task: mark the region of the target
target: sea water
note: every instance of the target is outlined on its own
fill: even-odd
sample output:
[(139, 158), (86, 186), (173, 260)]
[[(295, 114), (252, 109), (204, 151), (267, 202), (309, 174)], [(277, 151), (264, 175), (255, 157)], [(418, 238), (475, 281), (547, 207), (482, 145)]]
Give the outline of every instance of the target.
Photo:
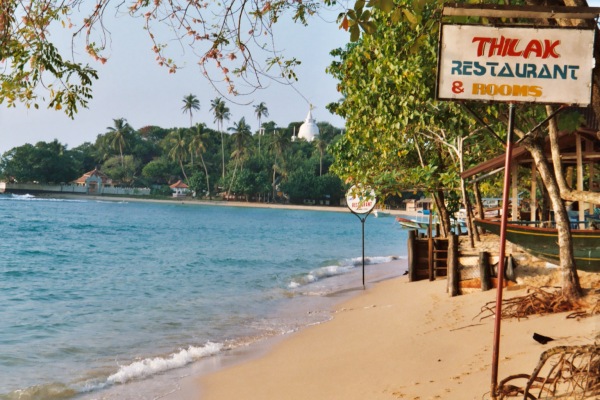
[[(56, 199), (0, 194), (0, 399), (99, 399), (158, 398), (151, 382), (211, 357), (269, 336), (280, 335), (329, 318), (324, 300), (333, 292), (361, 288), (362, 256), (361, 221), (351, 213), (164, 203), (103, 201), (80, 199)], [(375, 218), (371, 215), (365, 222), (366, 281), (404, 274), (404, 270), (378, 270), (378, 265), (406, 255), (406, 234), (392, 218)]]

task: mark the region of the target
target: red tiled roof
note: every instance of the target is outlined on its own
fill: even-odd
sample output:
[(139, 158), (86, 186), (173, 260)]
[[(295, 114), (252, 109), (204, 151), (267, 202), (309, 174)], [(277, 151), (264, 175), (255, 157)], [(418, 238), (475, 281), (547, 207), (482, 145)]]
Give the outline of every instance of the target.
[(81, 184), (85, 184), (87, 180), (88, 179), (93, 176), (97, 176), (101, 179), (103, 184), (105, 184), (110, 181), (109, 177), (105, 174), (100, 171), (96, 168), (94, 170), (87, 172), (73, 182), (74, 183)]
[(181, 189), (189, 188), (189, 186), (180, 180), (177, 181), (177, 182), (169, 186), (173, 189), (178, 188), (183, 188)]

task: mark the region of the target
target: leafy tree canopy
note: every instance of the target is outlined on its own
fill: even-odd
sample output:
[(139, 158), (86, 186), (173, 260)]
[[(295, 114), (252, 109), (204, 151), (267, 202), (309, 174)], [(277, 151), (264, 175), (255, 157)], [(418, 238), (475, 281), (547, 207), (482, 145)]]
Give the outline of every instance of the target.
[(0, 160), (0, 169), (3, 175), (7, 180), (20, 182), (59, 183), (64, 183), (69, 182), (75, 179), (79, 176), (79, 164), (77, 155), (73, 152), (67, 150), (66, 146), (55, 140), (49, 143), (43, 142), (39, 142), (35, 145), (28, 144), (14, 148), (4, 154)]
[[(62, 110), (71, 117), (91, 99), (93, 81), (98, 78), (97, 71), (88, 64), (74, 58), (75, 54), (87, 53), (94, 61), (105, 63), (108, 58), (108, 45), (113, 38), (106, 27), (107, 16), (127, 16), (140, 21), (148, 35), (157, 63), (173, 73), (180, 69), (176, 57), (181, 54), (180, 48), (188, 48), (196, 55), (202, 71), (220, 92), (230, 95), (240, 94), (235, 81), (241, 80), (250, 93), (271, 79), (287, 82), (296, 79), (294, 68), (299, 62), (296, 58), (284, 56), (273, 40), (273, 25), (284, 18), (307, 25), (310, 16), (329, 10), (340, 10), (341, 27), (350, 31), (352, 39), (356, 39), (358, 30), (373, 31), (373, 25), (369, 17), (368, 6), (391, 10), (393, 0), (373, 0), (366, 6), (364, 0), (357, 0), (353, 9), (347, 10), (335, 0), (318, 1), (272, 0), (247, 1), (235, 0), (199, 2), (187, 0), (166, 2), (100, 0), (90, 3), (80, 0), (35, 0), (31, 2), (8, 0), (0, 4), (0, 64), (4, 65), (0, 78), (0, 102), (14, 107), (19, 102), (36, 109), (42, 104), (57, 110)], [(73, 37), (73, 50), (65, 50), (61, 44), (53, 41), (57, 32), (66, 29)], [(178, 43), (172, 49), (167, 43)], [(77, 48), (81, 42), (84, 48)]]

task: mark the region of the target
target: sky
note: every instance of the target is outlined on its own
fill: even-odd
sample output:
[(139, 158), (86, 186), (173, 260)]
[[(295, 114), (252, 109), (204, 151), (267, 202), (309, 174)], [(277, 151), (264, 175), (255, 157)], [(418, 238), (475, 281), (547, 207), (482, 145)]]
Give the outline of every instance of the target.
[[(83, 53), (76, 60), (88, 63), (99, 71), (99, 79), (93, 83), (93, 98), (86, 109), (81, 109), (72, 120), (62, 112), (42, 108), (29, 110), (21, 103), (15, 108), (7, 108), (5, 104), (0, 105), (0, 154), (27, 143), (49, 142), (55, 139), (71, 148), (86, 142), (94, 142), (98, 134), (105, 134), (116, 118), (125, 118), (134, 129), (152, 125), (168, 128), (189, 126), (189, 115), (182, 113), (183, 97), (189, 94), (197, 95), (202, 109), (194, 113), (194, 123), (204, 122), (210, 128), (217, 129), (210, 108), (210, 101), (220, 96), (197, 68), (195, 57), (188, 52), (177, 55), (178, 65), (184, 68), (173, 75), (156, 64), (149, 40), (141, 26), (126, 16), (115, 19), (108, 27), (112, 33), (109, 58), (106, 64), (96, 62)], [(349, 33), (339, 29), (335, 19), (337, 12), (328, 12), (321, 18), (311, 18), (307, 27), (282, 19), (274, 26), (278, 48), (285, 50), (285, 56), (298, 58), (303, 63), (295, 69), (298, 79), (293, 88), (273, 82), (250, 96), (239, 98), (239, 102), (252, 104), (242, 105), (228, 103), (232, 118), (225, 122), (225, 129), (244, 116), (254, 132), (259, 128), (252, 106), (264, 101), (270, 114), (262, 122), (273, 121), (279, 126), (286, 126), (291, 122), (304, 121), (309, 109), (309, 102), (314, 107), (312, 113), (317, 122), (328, 122), (337, 127), (344, 127), (344, 120), (326, 111), (325, 105), (341, 97), (336, 90), (336, 80), (324, 71), (333, 59), (329, 54), (331, 50), (345, 45), (349, 39)], [(588, 0), (589, 6), (600, 7), (600, 0)]]
[[(134, 129), (152, 125), (168, 128), (189, 126), (189, 115), (182, 112), (183, 96), (194, 94), (199, 99), (201, 109), (193, 114), (194, 123), (204, 122), (208, 127), (216, 129), (209, 102), (220, 95), (200, 72), (196, 59), (188, 52), (175, 53), (177, 64), (184, 67), (174, 74), (169, 74), (167, 69), (158, 66), (147, 35), (140, 26), (126, 17), (116, 19), (109, 28), (112, 32), (109, 59), (104, 65), (82, 53), (76, 60), (89, 64), (99, 72), (99, 79), (93, 83), (93, 99), (71, 119), (62, 111), (48, 110), (42, 106), (37, 110), (18, 104), (16, 108), (7, 108), (5, 104), (0, 105), (0, 154), (27, 143), (34, 144), (40, 141), (50, 142), (56, 139), (70, 149), (86, 142), (94, 142), (98, 134), (105, 134), (114, 124), (112, 119), (125, 118)], [(254, 132), (259, 128), (253, 106), (261, 102), (266, 104), (270, 115), (261, 121), (273, 121), (279, 126), (287, 126), (290, 122), (303, 121), (309, 110), (309, 101), (313, 106), (312, 115), (319, 122), (328, 122), (337, 127), (344, 127), (344, 120), (328, 112), (324, 106), (339, 99), (340, 95), (336, 90), (336, 80), (324, 71), (332, 61), (331, 50), (345, 45), (349, 39), (349, 33), (339, 29), (335, 21), (336, 14), (330, 13), (321, 18), (311, 18), (308, 27), (281, 19), (275, 26), (278, 48), (285, 50), (285, 56), (298, 58), (303, 63), (295, 69), (299, 81), (292, 87), (272, 82), (266, 88), (239, 98), (239, 102), (252, 104), (246, 105), (227, 103), (232, 117), (224, 123), (225, 129), (244, 117)]]

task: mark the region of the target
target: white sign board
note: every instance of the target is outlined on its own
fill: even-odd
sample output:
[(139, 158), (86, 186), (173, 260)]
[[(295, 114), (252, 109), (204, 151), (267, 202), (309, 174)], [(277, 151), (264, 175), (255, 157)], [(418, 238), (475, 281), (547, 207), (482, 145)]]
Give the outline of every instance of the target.
[(591, 99), (592, 73), (594, 66), (593, 52), (594, 42), (594, 30), (518, 27), (498, 27), (463, 25), (443, 25), (439, 53), (437, 98), (444, 100), (468, 100), (514, 102), (531, 102), (588, 105)]
[(355, 185), (350, 188), (346, 194), (346, 199), (348, 208), (353, 212), (359, 214), (365, 214), (370, 212), (375, 207), (377, 199), (374, 190), (369, 188), (363, 189), (362, 186), (357, 186)]

